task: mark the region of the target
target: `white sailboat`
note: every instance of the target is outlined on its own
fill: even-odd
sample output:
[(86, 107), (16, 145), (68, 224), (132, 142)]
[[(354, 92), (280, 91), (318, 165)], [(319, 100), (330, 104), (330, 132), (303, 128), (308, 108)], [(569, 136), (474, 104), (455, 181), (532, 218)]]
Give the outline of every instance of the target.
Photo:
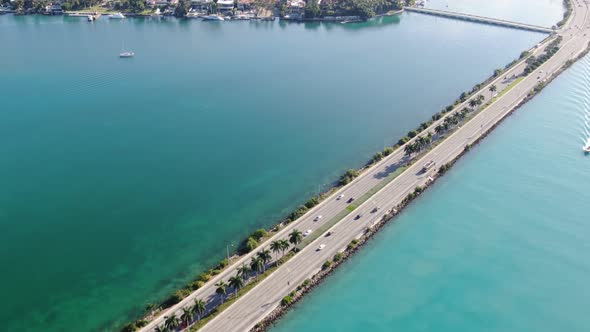
[(590, 140), (589, 138), (586, 144), (583, 149), (586, 154), (589, 154), (590, 152)]
[(120, 58), (129, 58), (134, 56), (134, 52), (132, 51), (125, 51), (124, 44), (123, 42), (122, 45), (122, 51), (119, 55)]

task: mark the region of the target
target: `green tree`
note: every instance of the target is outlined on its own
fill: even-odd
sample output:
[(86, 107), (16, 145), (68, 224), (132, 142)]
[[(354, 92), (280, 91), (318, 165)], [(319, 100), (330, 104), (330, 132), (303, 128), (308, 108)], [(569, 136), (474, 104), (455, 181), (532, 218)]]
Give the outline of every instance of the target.
[(251, 234), (251, 238), (252, 237), (258, 241), (260, 241), (260, 240), (268, 235), (267, 231), (264, 229), (262, 228), (255, 231)]
[(262, 272), (262, 271), (264, 267), (264, 263), (261, 258), (257, 257), (259, 256), (255, 256), (251, 258), (250, 267), (253, 272), (258, 273)]
[(188, 307), (186, 307), (182, 309), (183, 311), (181, 318), (182, 322), (184, 322), (185, 326), (188, 326), (192, 320), (193, 316), (192, 308)]
[(238, 275), (245, 280), (247, 279), (249, 275), (252, 270), (251, 269), (247, 264), (243, 263), (237, 270)]
[(204, 301), (200, 299), (195, 299), (194, 301), (194, 305), (192, 309), (193, 313), (195, 313), (197, 316), (197, 320), (200, 320), (206, 309), (206, 305)]
[(225, 300), (225, 296), (227, 295), (227, 284), (222, 280), (215, 284), (216, 288), (216, 294), (218, 294), (221, 298), (222, 302), (226, 301)]
[(441, 135), (445, 130), (443, 125), (437, 125), (435, 128), (435, 130), (436, 134)]
[(175, 9), (174, 14), (175, 17), (185, 17), (187, 14), (190, 8), (190, 1), (188, 0), (180, 0), (178, 3), (178, 4)]
[(289, 241), (285, 240), (286, 239), (282, 239), (280, 240), (279, 241), (280, 247), (282, 254), (283, 257), (285, 252), (285, 251), (289, 249), (290, 245), (289, 246)]
[(492, 84), (489, 88), (490, 94), (490, 98), (492, 98), (493, 94), (493, 93), (497, 91), (497, 86), (494, 84)]
[(170, 330), (165, 326), (156, 326), (154, 330), (156, 332), (167, 332)]
[(294, 229), (289, 235), (289, 242), (295, 246), (301, 243), (303, 236), (302, 232), (296, 229)]
[(320, 16), (320, 9), (317, 0), (308, 0), (306, 4), (304, 14), (306, 18), (315, 18)]
[(251, 252), (253, 250), (257, 247), (258, 247), (258, 241), (252, 237), (249, 237), (247, 240), (245, 245), (247, 252)]
[(172, 314), (174, 315), (164, 317), (165, 321), (164, 326), (169, 330), (174, 330), (178, 328), (180, 324), (179, 318), (175, 316), (177, 315)]
[(272, 258), (271, 254), (269, 250), (263, 249), (257, 253), (257, 255), (263, 262), (263, 271), (265, 270), (266, 266), (266, 265)]
[(279, 253), (282, 249), (281, 245), (280, 240), (274, 240), (276, 241), (272, 241), (270, 245), (270, 249), (275, 253)]
[(236, 295), (237, 297), (237, 293), (244, 285), (243, 279), (238, 275), (237, 275), (229, 278), (228, 282), (229, 286), (233, 288), (235, 292), (234, 292)]

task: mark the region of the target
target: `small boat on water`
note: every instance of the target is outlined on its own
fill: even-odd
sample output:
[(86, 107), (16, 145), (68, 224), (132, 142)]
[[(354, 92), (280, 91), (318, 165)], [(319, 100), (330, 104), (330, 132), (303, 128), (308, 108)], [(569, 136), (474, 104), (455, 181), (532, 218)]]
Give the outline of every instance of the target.
[(224, 18), (218, 15), (206, 15), (201, 18), (205, 21), (224, 21)]
[(583, 150), (586, 154), (590, 154), (590, 140), (583, 149)]
[(121, 53), (119, 55), (120, 58), (130, 58), (135, 56), (133, 55), (135, 55), (133, 51), (124, 51), (125, 47), (124, 46), (124, 41), (122, 44)]
[(134, 52), (130, 51), (124, 51), (126, 52), (121, 52), (119, 55), (120, 58), (130, 58), (134, 56)]
[(112, 19), (124, 19), (125, 17), (121, 12), (117, 12), (117, 13), (109, 15), (109, 18)]
[(93, 15), (87, 15), (87, 19), (89, 22), (93, 22), (95, 19)]

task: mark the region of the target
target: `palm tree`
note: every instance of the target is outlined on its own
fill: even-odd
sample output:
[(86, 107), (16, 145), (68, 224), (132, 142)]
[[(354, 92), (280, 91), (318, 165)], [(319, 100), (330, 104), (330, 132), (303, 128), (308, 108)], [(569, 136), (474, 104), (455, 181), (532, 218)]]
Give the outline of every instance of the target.
[(303, 239), (302, 232), (296, 229), (294, 229), (289, 235), (289, 242), (294, 245), (298, 245), (302, 240)]
[(270, 251), (266, 249), (263, 249), (257, 253), (257, 256), (262, 260), (263, 264), (263, 270), (265, 270), (266, 266), (266, 265), (272, 258)]
[(193, 313), (190, 307), (186, 307), (182, 309), (183, 311), (182, 316), (181, 314), (181, 319), (185, 324), (186, 327), (188, 327), (193, 317)]
[(445, 129), (444, 128), (442, 125), (439, 125), (435, 127), (435, 130), (436, 134), (440, 135), (441, 134), (443, 133)]
[(171, 316), (166, 316), (164, 317), (165, 321), (164, 326), (165, 324), (166, 329), (171, 330), (175, 330), (179, 327), (180, 323), (179, 319), (174, 314)]
[(192, 309), (193, 313), (197, 314), (197, 320), (200, 320), (201, 317), (204, 313), (206, 309), (206, 306), (204, 301), (200, 299), (195, 299), (194, 302), (195, 303)]
[(154, 330), (156, 332), (167, 332), (170, 330), (165, 326), (156, 326)]
[(415, 148), (413, 144), (408, 144), (404, 147), (404, 151), (407, 156), (411, 156), (414, 152), (416, 152), (414, 148)]
[(221, 296), (222, 302), (222, 304), (225, 300), (225, 297), (227, 293), (227, 284), (222, 280), (215, 284), (216, 288), (217, 286), (216, 293)]
[(480, 105), (485, 99), (485, 98), (484, 96), (480, 94), (480, 95), (477, 96), (477, 99), (479, 102)]
[(474, 99), (471, 99), (469, 102), (469, 106), (473, 108), (477, 106), (478, 105), (478, 101)]
[(282, 256), (284, 256), (284, 252), (289, 249), (290, 246), (289, 241), (285, 240), (286, 239), (283, 239), (279, 240)]
[(250, 267), (245, 263), (243, 263), (239, 268), (238, 266), (237, 272), (240, 277), (245, 280), (249, 277), (250, 272), (252, 271)]
[(251, 258), (250, 266), (252, 271), (259, 273), (263, 270), (264, 264), (264, 263), (260, 257), (255, 256)]
[(237, 276), (230, 277), (228, 281), (230, 287), (234, 288), (236, 296), (237, 296), (237, 293), (243, 286), (244, 285), (243, 280), (239, 275), (235, 275)]
[(277, 253), (281, 251), (281, 245), (279, 241), (280, 240), (274, 240), (276, 241), (272, 241), (270, 245), (270, 249), (275, 253)]
[(497, 88), (495, 84), (492, 84), (489, 88), (490, 94), (490, 98), (492, 98), (493, 93), (498, 90), (497, 89)]

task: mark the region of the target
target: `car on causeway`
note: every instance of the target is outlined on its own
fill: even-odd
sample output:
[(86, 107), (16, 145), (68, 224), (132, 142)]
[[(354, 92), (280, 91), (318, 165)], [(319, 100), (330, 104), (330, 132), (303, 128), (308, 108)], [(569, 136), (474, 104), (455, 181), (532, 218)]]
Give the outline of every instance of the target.
[(317, 249), (316, 251), (320, 251), (324, 249), (326, 246), (325, 244), (321, 244)]

